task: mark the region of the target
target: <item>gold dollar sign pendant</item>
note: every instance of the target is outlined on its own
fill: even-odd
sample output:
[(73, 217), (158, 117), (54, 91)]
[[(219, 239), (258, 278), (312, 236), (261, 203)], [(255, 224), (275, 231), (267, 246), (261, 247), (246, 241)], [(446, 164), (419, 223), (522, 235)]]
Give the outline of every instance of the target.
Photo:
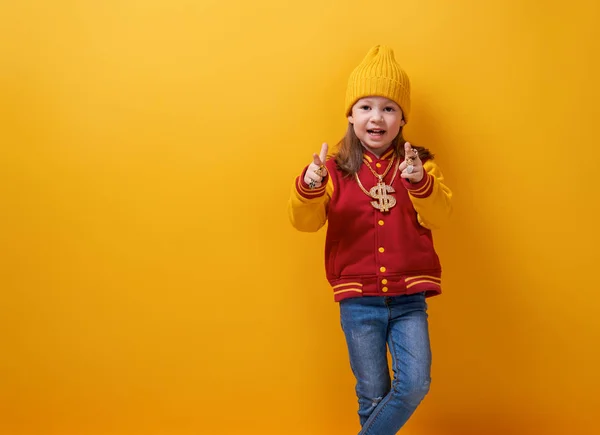
[(395, 189), (391, 186), (385, 184), (381, 178), (380, 178), (378, 183), (370, 189), (369, 193), (372, 198), (376, 199), (376, 201), (371, 201), (372, 206), (382, 212), (387, 212), (396, 205), (396, 199), (387, 193), (394, 193)]

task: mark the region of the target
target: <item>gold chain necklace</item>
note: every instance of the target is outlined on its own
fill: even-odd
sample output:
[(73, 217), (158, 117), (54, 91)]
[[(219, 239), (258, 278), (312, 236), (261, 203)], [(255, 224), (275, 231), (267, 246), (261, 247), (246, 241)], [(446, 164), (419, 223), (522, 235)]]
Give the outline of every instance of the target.
[(399, 165), (396, 165), (395, 170), (389, 185), (385, 184), (384, 179), (394, 163), (396, 155), (394, 155), (384, 173), (380, 175), (371, 167), (367, 160), (363, 160), (368, 168), (378, 180), (377, 184), (368, 191), (363, 186), (357, 173), (355, 173), (355, 177), (361, 190), (368, 196), (376, 200), (377, 201), (371, 201), (371, 205), (382, 212), (387, 212), (397, 204), (396, 199), (387, 193), (395, 193), (395, 189), (391, 186), (398, 172)]

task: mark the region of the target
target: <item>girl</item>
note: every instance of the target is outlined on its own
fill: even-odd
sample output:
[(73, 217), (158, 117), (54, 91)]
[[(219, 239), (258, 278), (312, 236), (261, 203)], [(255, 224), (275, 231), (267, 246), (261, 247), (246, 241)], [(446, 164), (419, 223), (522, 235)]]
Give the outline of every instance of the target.
[[(441, 293), (441, 266), (433, 244), (431, 230), (443, 225), (451, 213), (451, 193), (429, 151), (404, 141), (402, 130), (410, 116), (410, 87), (408, 77), (395, 60), (392, 50), (384, 46), (374, 46), (350, 75), (346, 96), (346, 114), (349, 124), (345, 137), (338, 143), (338, 152), (327, 160), (328, 147), (326, 143), (294, 183), (288, 209), (292, 225), (300, 231), (317, 231), (328, 221), (325, 249), (326, 276), (333, 290), (334, 300), (339, 303), (342, 328), (346, 338), (351, 368), (356, 380), (361, 435), (393, 435), (404, 425), (429, 390), (431, 361), (426, 298)], [(388, 348), (393, 363), (391, 380), (387, 360)]]

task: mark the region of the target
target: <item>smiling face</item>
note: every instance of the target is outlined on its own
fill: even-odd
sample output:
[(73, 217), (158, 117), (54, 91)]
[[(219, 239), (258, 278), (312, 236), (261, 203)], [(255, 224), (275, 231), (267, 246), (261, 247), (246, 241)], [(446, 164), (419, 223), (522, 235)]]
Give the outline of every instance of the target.
[(361, 142), (363, 146), (377, 156), (381, 156), (389, 147), (394, 138), (398, 135), (401, 127), (405, 124), (402, 111), (398, 104), (387, 98), (374, 96), (362, 98), (353, 105), (351, 114), (348, 117), (349, 122), (353, 124), (354, 132)]

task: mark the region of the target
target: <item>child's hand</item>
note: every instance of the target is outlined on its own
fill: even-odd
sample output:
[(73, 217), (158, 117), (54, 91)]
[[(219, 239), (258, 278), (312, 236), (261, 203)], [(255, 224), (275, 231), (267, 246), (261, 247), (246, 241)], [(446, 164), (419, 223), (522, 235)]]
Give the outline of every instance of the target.
[(319, 155), (313, 153), (313, 161), (308, 167), (304, 178), (304, 182), (312, 189), (320, 187), (323, 179), (327, 174), (327, 171), (324, 165), (326, 160), (328, 149), (328, 144), (323, 142), (321, 150)]
[(405, 142), (405, 160), (400, 163), (399, 168), (401, 172), (401, 177), (406, 179), (412, 183), (418, 183), (422, 180), (424, 175), (423, 166), (421, 161), (416, 150), (412, 148), (411, 144), (409, 142)]

